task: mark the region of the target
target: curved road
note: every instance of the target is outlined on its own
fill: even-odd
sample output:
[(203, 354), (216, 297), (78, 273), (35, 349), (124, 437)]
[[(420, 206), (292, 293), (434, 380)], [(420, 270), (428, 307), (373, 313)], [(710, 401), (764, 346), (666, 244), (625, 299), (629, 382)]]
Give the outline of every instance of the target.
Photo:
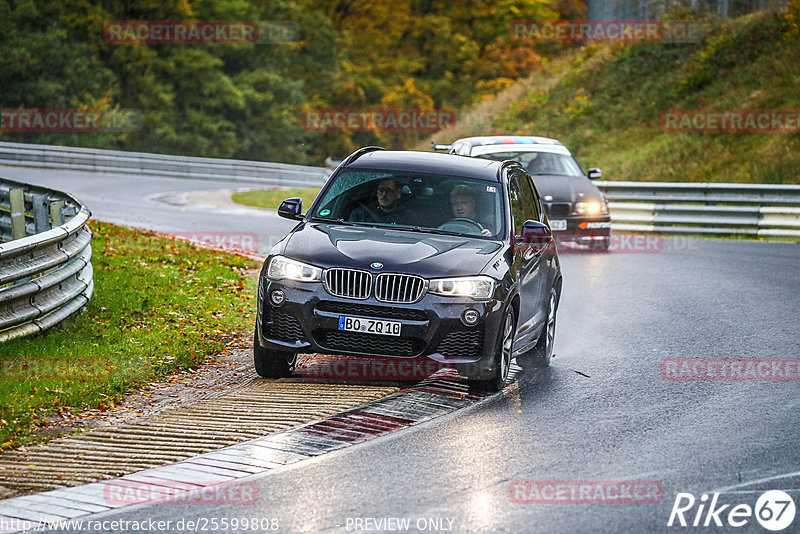
[[(217, 191), (250, 188), (240, 182), (196, 180), (71, 171), (8, 167), (0, 166), (0, 177), (53, 188), (71, 193), (90, 208), (94, 219), (167, 233), (196, 232), (197, 239), (207, 236), (224, 238), (230, 240), (243, 240), (247, 244), (254, 241), (259, 254), (266, 256), (268, 250), (295, 225), (291, 221), (278, 217), (276, 213), (228, 204), (221, 195), (212, 194)], [(207, 192), (202, 203), (186, 203), (182, 197), (186, 192)], [(251, 187), (259, 188), (255, 182)]]
[[(800, 244), (669, 239), (653, 253), (563, 254), (564, 292), (558, 318), (556, 356), (550, 368), (527, 373), (500, 393), (465, 410), (298, 464), (241, 480), (256, 482), (259, 489), (257, 504), (234, 506), (139, 506), (93, 516), (92, 520), (171, 520), (173, 532), (177, 521), (218, 518), (277, 518), (283, 532), (402, 530), (404, 525), (388, 518), (408, 518), (409, 528), (458, 532), (763, 532), (753, 516), (740, 529), (728, 525), (728, 512), (737, 504), (753, 505), (764, 490), (782, 489), (800, 506), (800, 382), (796, 380), (726, 381), (671, 381), (662, 379), (658, 366), (663, 358), (800, 358)], [(224, 185), (146, 179), (133, 185), (122, 176), (101, 194), (114, 199), (116, 213), (132, 224), (183, 224), (177, 217), (206, 225), (203, 214), (178, 215), (146, 200), (152, 195), (182, 188), (221, 189)], [(650, 481), (664, 489), (660, 503), (569, 503), (568, 491), (560, 493), (558, 504), (514, 503), (512, 497), (531, 498), (530, 488), (549, 488), (558, 481), (589, 481), (594, 489), (604, 481)], [(729, 505), (719, 516), (724, 527), (688, 527), (666, 526), (678, 493), (692, 493), (699, 502), (684, 515), (690, 524), (694, 520), (702, 492), (719, 492), (717, 507)], [(23, 179), (68, 189), (88, 204), (100, 219), (106, 216), (94, 187), (60, 173), (59, 184), (48, 180), (47, 171), (32, 171)], [(228, 215), (227, 220), (236, 227), (263, 228), (264, 235), (277, 235), (286, 230), (280, 219)], [(24, 170), (3, 168), (0, 175), (21, 179)], [(784, 532), (800, 532), (800, 510), (795, 520)], [(540, 481), (535, 485), (518, 485), (518, 481)]]

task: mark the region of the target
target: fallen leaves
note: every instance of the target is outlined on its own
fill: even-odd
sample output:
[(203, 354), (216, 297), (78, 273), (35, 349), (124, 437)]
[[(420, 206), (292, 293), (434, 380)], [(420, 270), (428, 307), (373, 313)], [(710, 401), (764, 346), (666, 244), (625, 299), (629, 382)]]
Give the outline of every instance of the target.
[[(253, 273), (258, 271), (251, 259), (214, 253), (144, 231), (119, 227), (92, 221), (95, 275), (95, 293), (87, 309), (70, 324), (70, 332), (54, 332), (40, 343), (26, 342), (33, 355), (62, 351), (66, 357), (100, 356), (109, 359), (109, 373), (101, 380), (79, 378), (67, 381), (27, 383), (15, 389), (0, 393), (0, 405), (4, 406), (0, 423), (0, 449), (9, 449), (37, 438), (37, 430), (81, 413), (83, 418), (102, 422), (117, 411), (120, 399), (134, 389), (148, 383), (156, 383), (165, 375), (201, 364), (208, 358), (242, 342), (237, 332), (251, 331), (255, 308), (256, 288)], [(184, 381), (191, 385), (196, 379), (193, 372)], [(153, 394), (143, 396), (143, 403), (152, 402)]]

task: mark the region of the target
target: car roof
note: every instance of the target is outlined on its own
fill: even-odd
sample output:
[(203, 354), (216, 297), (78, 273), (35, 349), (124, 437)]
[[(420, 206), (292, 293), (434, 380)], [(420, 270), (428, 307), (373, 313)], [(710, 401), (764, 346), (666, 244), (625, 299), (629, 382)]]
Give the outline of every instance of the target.
[(392, 171), (404, 171), (448, 175), (486, 180), (494, 182), (498, 181), (499, 171), (503, 163), (486, 159), (470, 158), (455, 155), (427, 152), (374, 150), (360, 155), (353, 161), (347, 164), (345, 168), (360, 169), (372, 169)]
[(525, 153), (529, 152), (561, 154), (570, 156), (571, 154), (565, 145), (542, 144), (533, 144), (527, 145), (519, 144), (513, 145), (503, 144), (501, 145), (495, 144), (493, 145), (482, 145), (472, 146), (469, 155), (473, 157), (488, 154), (492, 154), (509, 152), (510, 153)]
[(535, 144), (552, 145), (559, 145), (563, 146), (563, 143), (555, 139), (546, 137), (534, 136), (499, 135), (501, 136), (479, 136), (462, 138), (455, 141), (453, 144), (461, 142), (469, 144), (472, 146), (493, 145), (512, 145), (516, 144), (527, 145)]

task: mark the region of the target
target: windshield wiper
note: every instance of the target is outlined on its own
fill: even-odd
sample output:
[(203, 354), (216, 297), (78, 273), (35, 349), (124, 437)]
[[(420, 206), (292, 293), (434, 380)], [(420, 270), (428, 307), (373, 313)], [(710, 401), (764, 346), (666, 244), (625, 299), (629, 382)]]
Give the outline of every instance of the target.
[(436, 228), (432, 228), (416, 226), (400, 225), (394, 225), (393, 228), (400, 229), (404, 229), (417, 231), (425, 233), (430, 233), (440, 235), (448, 235), (464, 237), (476, 237), (478, 236), (463, 233), (444, 230)]
[(310, 220), (317, 222), (324, 222), (335, 223), (343, 225), (352, 226), (357, 226), (357, 223), (345, 220), (341, 218), (335, 219), (320, 217), (312, 216)]

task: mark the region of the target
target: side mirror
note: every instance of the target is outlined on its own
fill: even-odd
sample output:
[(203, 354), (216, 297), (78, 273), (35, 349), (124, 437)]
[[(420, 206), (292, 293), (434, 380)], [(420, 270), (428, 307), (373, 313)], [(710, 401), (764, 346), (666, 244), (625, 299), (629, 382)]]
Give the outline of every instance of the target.
[(279, 216), (290, 219), (298, 220), (302, 218), (302, 199), (298, 197), (286, 199), (282, 202), (278, 210)]
[(589, 168), (588, 171), (587, 175), (590, 180), (600, 179), (602, 176), (602, 172), (600, 168)]
[(516, 247), (525, 246), (524, 255), (528, 257), (541, 254), (553, 239), (553, 235), (550, 227), (538, 221), (528, 220), (523, 224), (522, 235), (515, 236)]

